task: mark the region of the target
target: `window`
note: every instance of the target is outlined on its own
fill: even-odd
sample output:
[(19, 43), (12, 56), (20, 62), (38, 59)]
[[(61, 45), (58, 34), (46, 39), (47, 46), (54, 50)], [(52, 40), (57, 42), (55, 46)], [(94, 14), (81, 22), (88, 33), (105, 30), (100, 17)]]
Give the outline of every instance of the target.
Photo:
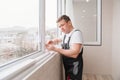
[(45, 8), (45, 23), (46, 21), (45, 25), (46, 25), (45, 29), (46, 33), (45, 34), (46, 36), (45, 37), (46, 41), (53, 38), (57, 37), (57, 27), (56, 23), (57, 17), (57, 0), (52, 0), (52, 2), (51, 4), (51, 0), (46, 0), (45, 5), (46, 5)]
[[(45, 38), (46, 36), (46, 40), (51, 39), (57, 36), (57, 28), (56, 24), (57, 14), (57, 0), (51, 0), (53, 1), (51, 5), (50, 2), (51, 4), (50, 0), (0, 0), (0, 12), (1, 10), (0, 17), (0, 75), (0, 80), (12, 80), (10, 79), (20, 80), (24, 78), (29, 77), (27, 75), (40, 66), (44, 64), (43, 63), (50, 59), (54, 54), (50, 52), (51, 53), (47, 52), (46, 54), (41, 54), (44, 53), (44, 46)], [(45, 12), (46, 10), (46, 14)]]
[[(102, 29), (101, 22), (101, 18), (102, 14), (101, 16), (102, 11), (101, 6), (102, 0), (63, 0), (62, 6), (63, 8), (63, 13), (69, 15), (72, 21), (74, 26), (82, 31), (84, 40), (84, 45), (87, 46), (101, 46), (102, 44), (102, 40), (101, 29), (102, 31), (101, 27)], [(89, 37), (90, 36), (92, 37)]]
[(2, 65), (13, 60), (17, 59), (30, 54), (34, 52), (42, 50), (41, 49), (41, 42), (40, 38), (41, 35), (39, 31), (39, 0), (0, 0), (0, 65)]

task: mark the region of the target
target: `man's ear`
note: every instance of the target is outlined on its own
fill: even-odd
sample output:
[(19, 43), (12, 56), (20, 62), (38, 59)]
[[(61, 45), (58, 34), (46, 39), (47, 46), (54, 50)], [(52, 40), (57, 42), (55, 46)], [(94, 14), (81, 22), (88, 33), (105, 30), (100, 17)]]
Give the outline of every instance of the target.
[(72, 22), (70, 21), (67, 22), (69, 23), (67, 24), (72, 25)]

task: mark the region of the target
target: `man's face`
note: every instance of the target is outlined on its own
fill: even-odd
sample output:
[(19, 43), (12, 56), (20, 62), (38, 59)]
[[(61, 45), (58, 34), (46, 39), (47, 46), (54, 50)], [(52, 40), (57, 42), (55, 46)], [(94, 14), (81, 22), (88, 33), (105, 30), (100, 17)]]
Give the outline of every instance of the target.
[(63, 33), (69, 33), (69, 27), (68, 22), (64, 21), (66, 20), (62, 20), (57, 23), (59, 27)]

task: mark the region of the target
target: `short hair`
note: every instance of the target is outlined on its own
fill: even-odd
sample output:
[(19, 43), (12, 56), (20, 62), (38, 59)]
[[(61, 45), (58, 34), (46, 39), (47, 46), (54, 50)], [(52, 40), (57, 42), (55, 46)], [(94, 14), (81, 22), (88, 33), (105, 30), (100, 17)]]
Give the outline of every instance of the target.
[(72, 20), (68, 17), (70, 16), (64, 15), (63, 15), (59, 17), (56, 22), (58, 23), (59, 22), (62, 20), (65, 20), (65, 22), (71, 21)]

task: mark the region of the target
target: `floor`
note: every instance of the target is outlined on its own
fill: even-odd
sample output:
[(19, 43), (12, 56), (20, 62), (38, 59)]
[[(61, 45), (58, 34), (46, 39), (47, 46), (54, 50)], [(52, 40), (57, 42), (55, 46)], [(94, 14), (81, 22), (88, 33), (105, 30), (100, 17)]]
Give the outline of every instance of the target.
[(89, 74), (83, 74), (83, 80), (113, 80), (111, 76), (109, 75), (101, 75)]

